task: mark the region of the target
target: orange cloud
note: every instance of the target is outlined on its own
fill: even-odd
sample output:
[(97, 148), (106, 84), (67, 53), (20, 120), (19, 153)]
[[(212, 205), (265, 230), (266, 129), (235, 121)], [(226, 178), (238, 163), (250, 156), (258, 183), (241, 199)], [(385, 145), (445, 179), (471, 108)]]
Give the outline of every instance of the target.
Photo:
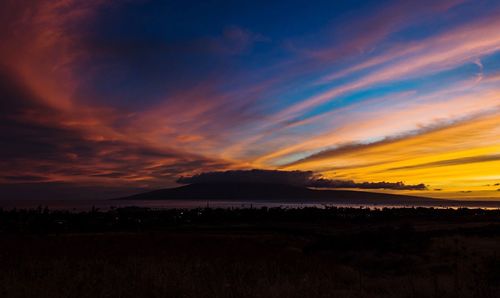
[(403, 180), (408, 183), (417, 183), (422, 180), (432, 188), (441, 189), (439, 196), (447, 195), (453, 197), (462, 190), (474, 190), (479, 192), (481, 197), (498, 197), (498, 194), (489, 192), (490, 188), (484, 186), (493, 183), (500, 177), (497, 170), (500, 163), (498, 156), (500, 149), (500, 143), (497, 136), (500, 132), (499, 111), (493, 113), (447, 126), (393, 139), (388, 139), (373, 143), (352, 145), (322, 152), (286, 166), (282, 169), (311, 169), (330, 177), (335, 177), (339, 179), (349, 178), (364, 181), (378, 181), (382, 179)]

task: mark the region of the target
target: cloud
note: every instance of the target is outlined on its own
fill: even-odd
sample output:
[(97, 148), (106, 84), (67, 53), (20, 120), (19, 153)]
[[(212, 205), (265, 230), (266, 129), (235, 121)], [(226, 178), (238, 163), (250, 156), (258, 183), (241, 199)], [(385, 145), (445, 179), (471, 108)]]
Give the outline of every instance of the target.
[[(494, 109), (489, 113), (478, 114), (474, 117), (466, 117), (461, 121), (438, 123), (433, 127), (424, 127), (411, 133), (365, 143), (350, 144), (318, 153), (309, 157), (303, 157), (300, 162), (281, 168), (283, 170), (311, 170), (329, 177), (333, 176), (338, 179), (360, 181), (403, 181), (409, 184), (418, 184), (423, 182), (431, 188), (447, 189), (443, 196), (450, 197), (452, 193), (458, 193), (466, 187), (470, 189), (479, 190), (477, 183), (493, 185), (497, 183), (499, 160), (498, 155), (500, 144), (498, 140), (498, 133), (500, 128), (498, 120), (499, 113), (498, 109)], [(477, 195), (486, 198), (488, 194), (475, 191)], [(400, 170), (390, 170), (398, 167)]]
[[(206, 129), (210, 120), (203, 121), (204, 114), (192, 113), (195, 107), (200, 107), (211, 100), (213, 104), (222, 102), (204, 89), (195, 96), (203, 99), (195, 102), (191, 93), (176, 98), (178, 109), (164, 109), (144, 126), (133, 120), (148, 118), (152, 114), (146, 113), (136, 116), (144, 111), (114, 106), (111, 101), (103, 100), (102, 86), (87, 85), (89, 77), (98, 77), (100, 82), (110, 83), (114, 75), (96, 76), (102, 66), (96, 58), (109, 58), (89, 43), (91, 32), (87, 28), (95, 22), (104, 1), (94, 0), (85, 2), (61, 0), (51, 1), (8, 1), (1, 3), (0, 16), (6, 16), (0, 20), (0, 37), (7, 41), (0, 45), (0, 145), (0, 169), (0, 184), (39, 184), (67, 182), (71, 184), (104, 185), (130, 185), (134, 187), (158, 187), (173, 184), (178, 175), (185, 175), (202, 170), (231, 169), (232, 163), (215, 156), (209, 157), (186, 150), (185, 143), (204, 138), (196, 135), (193, 122)], [(236, 44), (241, 45), (245, 39), (244, 32), (237, 33), (235, 28), (227, 33), (229, 40), (241, 40)], [(230, 109), (237, 107), (225, 104), (226, 112), (236, 118), (242, 115)], [(110, 97), (120, 97), (118, 90), (128, 89), (120, 85)], [(168, 129), (175, 132), (170, 135), (161, 133)], [(253, 35), (247, 37), (249, 41), (257, 38)], [(147, 69), (146, 73), (155, 73), (154, 69)], [(147, 94), (141, 94), (141, 98), (149, 99)], [(199, 141), (196, 148), (204, 148)], [(118, 51), (107, 54), (115, 55)]]
[[(68, 125), (64, 113), (56, 109), (44, 105), (38, 101), (36, 96), (13, 75), (4, 69), (0, 69), (0, 141), (0, 149), (2, 174), (0, 174), (0, 184), (13, 184), (59, 182), (83, 183), (98, 185), (108, 185), (125, 184), (135, 187), (143, 186), (156, 187), (172, 184), (179, 175), (192, 173), (201, 169), (212, 170), (231, 167), (230, 163), (223, 160), (190, 153), (165, 146), (159, 146), (130, 137), (126, 138), (117, 138), (95, 137), (98, 131), (86, 131), (79, 125)], [(13, 194), (4, 193), (5, 197)]]
[(236, 26), (229, 26), (225, 28), (221, 37), (215, 38), (210, 39), (208, 43), (211, 45), (211, 49), (216, 53), (227, 54), (232, 55), (245, 53), (251, 49), (255, 43), (264, 42), (270, 42), (269, 38), (266, 37), (261, 34), (255, 33), (243, 28)]
[[(289, 127), (285, 130), (268, 133), (253, 143), (269, 149), (264, 154), (258, 157), (254, 166), (283, 165), (317, 152), (351, 143), (369, 143), (387, 137), (391, 138), (424, 128), (458, 122), (479, 117), (499, 110), (498, 95), (500, 91), (497, 84), (481, 87), (474, 87), (474, 83), (469, 79), (441, 86), (436, 90), (427, 90), (423, 93), (417, 92), (410, 92), (394, 93), (361, 101), (334, 109), (329, 112), (306, 119), (296, 127)], [(297, 134), (302, 131), (307, 131), (307, 134)], [(482, 82), (486, 84), (487, 78)]]
[[(353, 143), (340, 145), (337, 148), (324, 150), (288, 164), (287, 164), (282, 167), (288, 167), (308, 162), (331, 158), (364, 150), (391, 145), (401, 141), (429, 133), (445, 129), (456, 125), (456, 123), (436, 123), (436, 124), (410, 131), (394, 136), (388, 136), (378, 141), (367, 143)], [(467, 120), (463, 119), (455, 122), (459, 123)]]
[[(444, 137), (449, 137), (449, 144), (443, 143), (449, 150), (458, 149), (457, 144), (463, 146), (467, 140), (457, 139), (464, 129), (478, 131), (470, 137), (483, 138), (482, 134), (489, 131), (497, 126), (495, 119), (500, 113), (499, 107), (485, 111), (468, 114), (463, 117), (438, 121), (428, 125), (421, 125), (416, 129), (407, 131), (397, 134), (389, 135), (372, 142), (353, 142), (336, 145), (338, 147), (331, 149), (326, 149), (281, 166), (284, 169), (292, 168), (297, 165), (308, 164), (312, 162), (319, 162), (331, 159), (357, 155), (360, 157), (368, 152), (382, 152), (384, 156), (377, 155), (373, 158), (367, 160), (366, 166), (374, 166), (386, 163), (392, 161), (398, 161), (393, 157), (391, 160), (386, 158), (397, 152), (396, 148), (405, 143), (413, 144), (415, 148), (404, 146), (401, 150), (407, 152), (409, 156), (426, 152), (429, 153), (432, 151), (425, 149), (426, 142), (433, 142), (435, 145), (442, 141)], [(347, 164), (341, 166), (339, 165), (331, 166), (330, 169), (346, 169), (359, 167), (359, 164)], [(471, 157), (470, 163), (475, 159), (482, 159), (475, 157)], [(490, 160), (496, 160), (495, 156), (492, 156)], [(374, 123), (368, 123), (378, 128)], [(481, 130), (475, 127), (481, 125)], [(468, 160), (465, 157), (464, 162)]]
[(369, 189), (413, 190), (427, 190), (426, 184), (407, 185), (402, 182), (365, 182), (357, 183), (351, 180), (337, 180), (324, 178), (315, 174), (311, 171), (291, 171), (269, 170), (251, 169), (253, 170), (240, 170), (213, 172), (205, 172), (192, 176), (179, 178), (177, 182), (183, 184), (210, 183), (258, 183), (295, 185), (318, 188), (346, 188)]
[(473, 62), (477, 67), (478, 65), (478, 73), (475, 75), (477, 76), (476, 83), (480, 82), (483, 79), (484, 75), (484, 66), (481, 60), (478, 58)]
[[(319, 93), (305, 98), (273, 115), (272, 124), (285, 123), (291, 120), (305, 115), (312, 110), (320, 106), (337, 100), (342, 96), (368, 89), (374, 86), (427, 76), (446, 71), (500, 51), (500, 37), (497, 31), (499, 24), (496, 20), (496, 11), (481, 20), (463, 24), (448, 30), (431, 36), (416, 43), (412, 42), (398, 46), (394, 46), (350, 68), (353, 72), (362, 69), (364, 64), (366, 68), (373, 68), (369, 72), (361, 74), (343, 84), (328, 88)], [(339, 77), (337, 71), (329, 77), (337, 79)], [(332, 60), (327, 57), (322, 63), (328, 63)], [(351, 72), (344, 69), (343, 73), (347, 74)]]
[(492, 154), (494, 155), (489, 155), (473, 156), (453, 159), (443, 160), (432, 162), (407, 166), (386, 169), (390, 171), (394, 170), (413, 169), (436, 167), (450, 166), (474, 163), (487, 162), (496, 161), (500, 161), (500, 154)]
[(371, 189), (379, 189), (402, 190), (427, 190), (427, 186), (424, 184), (407, 185), (402, 182), (394, 182), (396, 183), (388, 182), (365, 182), (357, 183), (351, 180), (336, 180), (320, 178), (311, 181), (308, 186), (312, 187), (321, 188), (348, 188)]
[[(322, 61), (334, 61), (344, 57), (365, 52), (368, 52), (390, 36), (391, 34), (404, 29), (420, 19), (443, 13), (458, 5), (462, 4), (465, 0), (446, 0), (442, 1), (438, 4), (432, 1), (423, 0), (425, 1), (406, 1), (404, 2), (396, 1), (388, 5), (381, 6), (376, 9), (370, 8), (370, 12), (365, 14), (361, 11), (357, 11), (357, 14), (363, 14), (356, 22), (352, 22), (352, 15), (347, 14), (345, 22), (350, 26), (335, 27), (333, 34), (336, 42), (328, 46), (310, 50), (310, 55)], [(342, 42), (337, 41), (341, 38)]]
[(188, 184), (197, 183), (262, 183), (279, 184), (302, 185), (306, 185), (314, 176), (314, 172), (304, 171), (287, 171), (251, 169), (253, 170), (240, 170), (217, 172), (207, 172), (188, 177), (182, 177), (178, 179), (178, 183)]
[[(485, 160), (498, 152), (498, 124), (465, 129), (449, 135), (421, 131), (415, 136), (403, 133), (436, 122), (442, 123), (484, 110), (492, 110), (498, 103), (499, 87), (492, 74), (496, 65), (490, 55), (500, 50), (496, 5), (469, 3), (470, 12), (456, 9), (463, 1), (457, 0), (382, 3), (362, 5), (333, 19), (331, 28), (318, 16), (312, 29), (310, 19), (298, 19), (304, 12), (283, 15), (297, 21), (299, 30), (285, 30), (264, 20), (256, 27), (250, 22), (233, 23), (255, 17), (249, 9), (223, 9), (210, 5), (198, 15), (166, 9), (161, 4), (94, 0), (85, 1), (67, 0), (42, 1), (28, 0), (4, 0), (0, 6), (0, 94), (0, 184), (37, 184), (69, 182), (76, 184), (131, 185), (135, 187), (157, 187), (171, 185), (180, 176), (194, 173), (246, 168), (274, 168), (308, 170), (339, 178), (328, 182), (332, 186), (347, 185), (358, 187), (417, 188), (421, 179), (436, 187), (446, 187), (459, 175), (495, 176), (496, 158)], [(478, 163), (482, 158), (490, 164), (475, 164), (478, 173), (471, 173), (472, 167), (451, 172), (445, 167), (416, 175), (424, 167)], [(294, 54), (280, 48), (289, 38), (298, 49)], [(276, 181), (303, 181), (305, 174), (296, 174)], [(386, 181), (412, 182), (409, 186), (388, 182), (357, 183), (352, 181)], [(436, 15), (444, 16), (447, 22), (430, 20)], [(456, 82), (457, 68), (466, 77)], [(383, 99), (386, 89), (390, 89), (389, 100)], [(265, 179), (284, 174), (268, 173)]]

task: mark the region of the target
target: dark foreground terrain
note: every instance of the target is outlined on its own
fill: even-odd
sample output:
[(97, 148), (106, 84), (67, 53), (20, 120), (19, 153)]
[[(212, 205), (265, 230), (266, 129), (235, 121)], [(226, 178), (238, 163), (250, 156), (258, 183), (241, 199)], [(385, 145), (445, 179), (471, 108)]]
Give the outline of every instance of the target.
[(418, 209), (391, 209), (377, 210), (342, 208), (314, 209), (241, 209), (233, 210), (211, 209), (173, 210), (158, 211), (136, 208), (76, 213), (50, 211), (41, 209), (28, 211), (0, 211), (0, 297), (483, 297), (500, 297), (500, 211), (462, 209), (458, 210)]

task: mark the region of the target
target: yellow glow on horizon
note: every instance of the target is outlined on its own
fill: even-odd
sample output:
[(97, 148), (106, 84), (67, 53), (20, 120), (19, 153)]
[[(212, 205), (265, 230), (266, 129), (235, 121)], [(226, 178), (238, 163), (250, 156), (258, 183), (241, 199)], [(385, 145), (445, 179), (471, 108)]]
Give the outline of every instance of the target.
[(318, 158), (312, 158), (285, 167), (286, 170), (314, 170), (329, 178), (338, 179), (349, 179), (372, 182), (381, 181), (403, 181), (408, 184), (424, 183), (429, 186), (429, 191), (421, 192), (411, 191), (410, 194), (452, 198), (500, 198), (500, 185), (494, 185), (500, 183), (500, 114), (496, 114), (453, 125), (449, 127), (409, 137), (377, 144), (356, 147), (350, 150), (334, 152), (330, 155), (326, 154)]

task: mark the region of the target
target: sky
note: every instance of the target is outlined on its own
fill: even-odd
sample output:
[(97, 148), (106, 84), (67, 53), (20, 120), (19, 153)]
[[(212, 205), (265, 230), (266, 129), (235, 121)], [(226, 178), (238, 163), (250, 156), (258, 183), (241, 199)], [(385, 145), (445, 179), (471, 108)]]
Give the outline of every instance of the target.
[(3, 0), (0, 8), (0, 198), (65, 197), (99, 198), (175, 185), (178, 178), (208, 172), (255, 169), (310, 172), (328, 179), (358, 183), (401, 182), (407, 185), (426, 185), (424, 190), (378, 189), (382, 191), (446, 198), (500, 199), (500, 11), (500, 2), (495, 0), (343, 1), (243, 1), (51, 0)]

